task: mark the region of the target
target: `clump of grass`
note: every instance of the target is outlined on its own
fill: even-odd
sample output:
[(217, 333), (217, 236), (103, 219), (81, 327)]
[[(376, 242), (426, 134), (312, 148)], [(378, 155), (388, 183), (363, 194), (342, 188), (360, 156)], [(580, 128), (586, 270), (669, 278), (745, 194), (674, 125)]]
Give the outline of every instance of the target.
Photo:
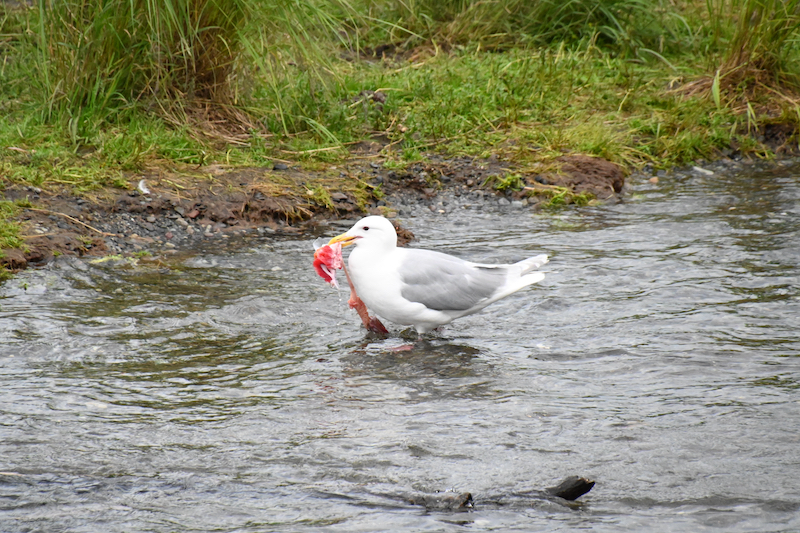
[(425, 40), (437, 43), (477, 45), (485, 49), (506, 48), (524, 43), (548, 46), (557, 43), (591, 42), (612, 47), (618, 51), (637, 53), (637, 49), (646, 48), (649, 53), (661, 56), (666, 46), (680, 46), (687, 25), (667, 2), (639, 0), (573, 0), (565, 2), (558, 0), (501, 0), (491, 1), (469, 0), (416, 0), (412, 2), (368, 2), (374, 17), (387, 23), (372, 24), (372, 35), (367, 35), (368, 42), (378, 40), (418, 44)]
[(747, 113), (751, 102), (775, 98), (770, 93), (796, 94), (800, 76), (797, 60), (797, 36), (800, 31), (800, 0), (707, 0), (708, 8), (714, 39), (722, 43), (724, 52), (712, 75), (702, 77), (687, 84), (680, 89), (684, 93), (702, 95), (713, 101), (717, 108), (731, 107), (741, 114)]
[(15, 203), (10, 201), (2, 200), (0, 203), (0, 250), (10, 248), (19, 248), (23, 247), (24, 243), (20, 236), (20, 226), (14, 222), (14, 219), (20, 211), (20, 207)]
[(733, 83), (735, 79), (743, 80), (750, 76), (756, 81), (763, 76), (776, 81), (786, 77), (790, 51), (797, 48), (792, 40), (800, 28), (800, 0), (718, 0), (720, 10), (727, 4), (730, 20), (735, 21), (735, 30), (728, 47), (728, 51), (721, 67), (721, 78), (732, 77), (727, 83)]
[(484, 181), (483, 186), (491, 185), (493, 189), (503, 192), (508, 191), (520, 191), (526, 185), (520, 174), (516, 173), (508, 173), (504, 175), (491, 175)]
[[(232, 144), (246, 144), (254, 133), (266, 134), (269, 126), (282, 133), (313, 128), (313, 123), (295, 115), (289, 100), (303, 88), (288, 95), (281, 91), (286, 85), (303, 84), (311, 99), (338, 77), (328, 66), (332, 44), (344, 38), (346, 3), (305, 1), (265, 3), (258, 0), (102, 0), (38, 0), (32, 8), (11, 8), (2, 32), (12, 37), (6, 46), (12, 53), (9, 71), (17, 80), (16, 100), (32, 105), (38, 124), (56, 124), (69, 135), (72, 145), (87, 144), (100, 132), (128, 122), (133, 115), (154, 113), (174, 128), (192, 125), (190, 134)], [(256, 81), (264, 81), (271, 100), (265, 107), (254, 107), (251, 95)], [(264, 115), (278, 116), (279, 125), (263, 122)]]
[(180, 103), (191, 99), (225, 103), (233, 97), (230, 74), (241, 47), (237, 32), (242, 20), (247, 20), (249, 5), (243, 0), (221, 0), (210, 2), (199, 0), (145, 0), (134, 2), (115, 1), (91, 2), (84, 0), (40, 0), (29, 18), (36, 42), (36, 55), (31, 66), (32, 80), (46, 101), (40, 109), (43, 121), (64, 120), (74, 143), (96, 130), (99, 123), (116, 121), (127, 110), (146, 97), (166, 117), (181, 117)]
[(336, 210), (331, 196), (328, 190), (321, 185), (317, 185), (306, 189), (306, 193), (310, 200), (314, 203), (331, 210)]
[(578, 206), (585, 206), (590, 204), (595, 198), (593, 194), (587, 192), (577, 193), (568, 188), (555, 186), (547, 188), (536, 188), (529, 191), (529, 196), (543, 197), (546, 199), (540, 206), (544, 208), (557, 208), (572, 204)]

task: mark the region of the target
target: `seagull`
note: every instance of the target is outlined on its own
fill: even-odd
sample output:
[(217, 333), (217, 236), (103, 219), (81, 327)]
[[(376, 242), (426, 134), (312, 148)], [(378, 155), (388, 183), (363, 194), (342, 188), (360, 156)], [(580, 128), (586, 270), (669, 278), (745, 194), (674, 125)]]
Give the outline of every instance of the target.
[(544, 279), (544, 272), (531, 272), (549, 262), (547, 255), (538, 255), (513, 264), (494, 265), (469, 262), (441, 252), (411, 248), (398, 248), (396, 230), (390, 221), (380, 216), (368, 216), (358, 221), (350, 230), (330, 240), (328, 244), (355, 245), (348, 259), (350, 277), (359, 297), (374, 313), (387, 320), (400, 325), (413, 326), (420, 336), (461, 317), (473, 314), (494, 302)]

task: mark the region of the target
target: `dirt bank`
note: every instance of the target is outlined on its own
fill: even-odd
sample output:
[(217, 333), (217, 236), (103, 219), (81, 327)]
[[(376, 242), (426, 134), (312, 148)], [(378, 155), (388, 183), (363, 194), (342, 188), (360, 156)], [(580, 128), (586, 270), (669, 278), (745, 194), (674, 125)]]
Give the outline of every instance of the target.
[(422, 208), (444, 215), (456, 209), (475, 208), (494, 210), (539, 209), (546, 204), (582, 201), (615, 201), (624, 193), (625, 173), (618, 166), (601, 159), (577, 155), (562, 156), (558, 166), (545, 172), (519, 168), (498, 159), (449, 158), (430, 156), (426, 162), (412, 164), (401, 170), (387, 169), (383, 162), (369, 154), (370, 147), (348, 163), (311, 171), (280, 163), (271, 168), (228, 169), (217, 165), (180, 172), (155, 169), (129, 177), (130, 190), (115, 189), (79, 196), (67, 192), (19, 186), (6, 187), (5, 195), (8, 200), (29, 199), (34, 207), (21, 212), (26, 250), (5, 250), (1, 262), (14, 271), (47, 263), (58, 255), (128, 255), (145, 251), (157, 255), (187, 249), (204, 240), (224, 239), (250, 232), (269, 233), (298, 233), (332, 218), (355, 218), (368, 213), (402, 217)]

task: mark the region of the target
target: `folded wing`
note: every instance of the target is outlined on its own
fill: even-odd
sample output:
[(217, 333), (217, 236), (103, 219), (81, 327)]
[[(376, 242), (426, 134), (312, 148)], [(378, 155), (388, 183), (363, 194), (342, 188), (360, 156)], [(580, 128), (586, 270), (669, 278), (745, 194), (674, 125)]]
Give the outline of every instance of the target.
[(445, 311), (464, 311), (472, 308), (492, 296), (505, 285), (508, 277), (508, 269), (506, 265), (497, 266), (477, 265), (446, 254), (427, 250), (410, 249), (406, 253), (399, 270), (402, 285), (401, 290), (402, 296), (410, 301), (421, 303), (430, 309)]

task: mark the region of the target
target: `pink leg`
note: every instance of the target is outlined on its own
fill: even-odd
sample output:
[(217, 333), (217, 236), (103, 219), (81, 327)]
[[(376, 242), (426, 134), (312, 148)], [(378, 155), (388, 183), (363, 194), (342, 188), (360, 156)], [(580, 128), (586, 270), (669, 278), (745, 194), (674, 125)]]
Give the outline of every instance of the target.
[(377, 317), (370, 317), (366, 306), (358, 296), (350, 277), (346, 266), (343, 267), (351, 292), (348, 302), (349, 307), (356, 310), (364, 325), (367, 330), (373, 332), (383, 334), (388, 334), (389, 332)]

